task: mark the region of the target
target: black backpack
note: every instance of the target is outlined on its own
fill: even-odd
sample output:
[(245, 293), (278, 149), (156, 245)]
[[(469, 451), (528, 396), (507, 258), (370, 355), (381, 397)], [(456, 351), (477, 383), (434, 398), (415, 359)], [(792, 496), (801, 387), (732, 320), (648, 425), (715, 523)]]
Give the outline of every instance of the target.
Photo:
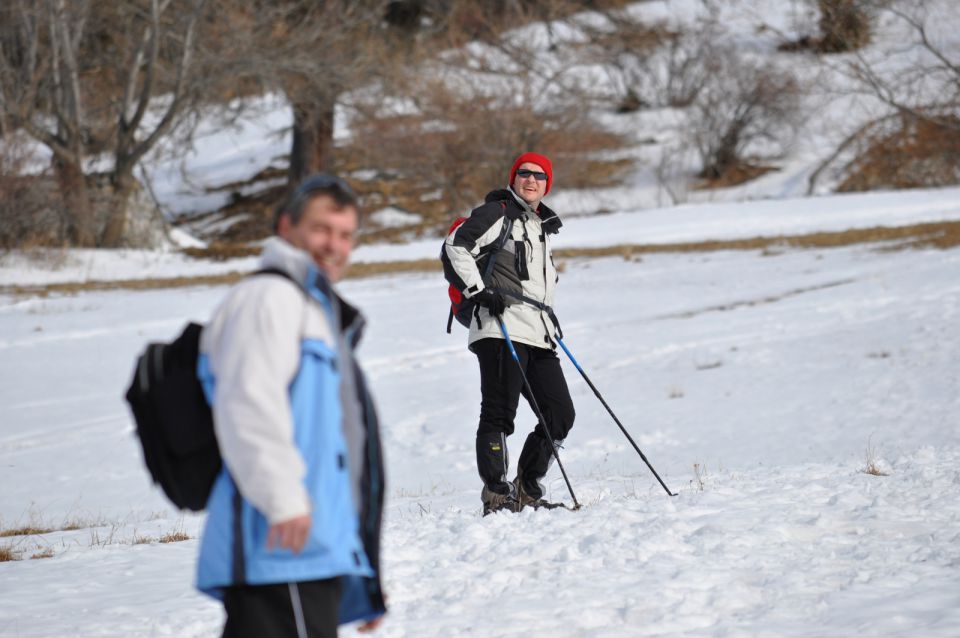
[(197, 511), (204, 509), (215, 479), (221, 469), (222, 461), (214, 433), (212, 413), (197, 375), (197, 364), (202, 326), (190, 322), (178, 337), (170, 343), (151, 343), (139, 358), (126, 397), (133, 413), (145, 463), (154, 481), (177, 508)]
[[(205, 509), (213, 484), (222, 467), (222, 461), (214, 430), (212, 413), (197, 374), (197, 366), (202, 325), (190, 322), (176, 339), (168, 343), (151, 343), (138, 358), (131, 383), (125, 395), (132, 411), (146, 466), (154, 482), (159, 485), (172, 503), (178, 508), (199, 511)], [(265, 269), (253, 274), (276, 274), (290, 279), (289, 275), (279, 270)]]

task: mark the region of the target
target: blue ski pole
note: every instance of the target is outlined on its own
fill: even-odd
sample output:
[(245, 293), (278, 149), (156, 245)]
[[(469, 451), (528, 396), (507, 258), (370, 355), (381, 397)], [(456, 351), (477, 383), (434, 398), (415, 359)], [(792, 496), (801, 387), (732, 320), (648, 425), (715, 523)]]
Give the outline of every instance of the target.
[(677, 494), (670, 491), (648, 460), (599, 392), (586, 373), (560, 337), (557, 335), (556, 339), (563, 350), (597, 397), (606, 409), (633, 447), (669, 496), (676, 496)]
[(558, 454), (557, 447), (537, 403), (530, 385), (518, 355), (501, 317), (496, 316), (498, 323), (512, 357), (517, 364), (523, 382), (529, 394), (530, 402), (549, 443), (555, 459), (568, 489), (574, 504), (573, 510), (578, 510), (581, 506), (578, 502), (564, 468)]

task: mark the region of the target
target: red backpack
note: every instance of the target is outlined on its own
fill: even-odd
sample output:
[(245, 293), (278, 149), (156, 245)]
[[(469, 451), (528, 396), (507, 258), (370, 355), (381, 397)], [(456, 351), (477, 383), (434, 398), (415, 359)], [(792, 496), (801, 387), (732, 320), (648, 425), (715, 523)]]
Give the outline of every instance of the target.
[[(454, 318), (462, 325), (468, 328), (477, 311), (475, 301), (464, 296), (465, 284), (453, 268), (444, 248), (442, 246), (440, 256), (443, 267), (444, 276), (448, 283), (448, 295), (451, 305), (447, 323), (447, 333), (451, 333), (452, 325)], [(481, 272), (482, 278), (486, 285), (493, 267), (495, 253), (504, 246), (510, 235), (512, 224), (505, 221), (499, 237), (492, 249), (477, 257), (477, 265)], [(468, 217), (457, 217), (449, 228), (445, 238), (466, 221)]]

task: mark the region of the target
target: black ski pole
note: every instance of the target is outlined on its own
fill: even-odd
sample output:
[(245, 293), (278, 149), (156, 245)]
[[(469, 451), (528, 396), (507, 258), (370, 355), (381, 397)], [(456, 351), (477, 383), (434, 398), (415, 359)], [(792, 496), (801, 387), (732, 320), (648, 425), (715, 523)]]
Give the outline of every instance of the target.
[(497, 316), (496, 318), (512, 357), (517, 364), (523, 382), (529, 394), (530, 402), (542, 428), (543, 428), (554, 456), (570, 494), (574, 504), (573, 510), (577, 510), (581, 507), (575, 495), (570, 482), (560, 459), (557, 448), (549, 428), (539, 408), (528, 380), (515, 348), (511, 340), (501, 317)]
[(652, 466), (646, 457), (609, 406), (581, 366), (560, 337), (556, 337), (557, 341), (597, 397), (606, 409), (620, 429), (663, 488), (669, 496), (676, 496), (677, 494), (670, 491), (664, 482)]

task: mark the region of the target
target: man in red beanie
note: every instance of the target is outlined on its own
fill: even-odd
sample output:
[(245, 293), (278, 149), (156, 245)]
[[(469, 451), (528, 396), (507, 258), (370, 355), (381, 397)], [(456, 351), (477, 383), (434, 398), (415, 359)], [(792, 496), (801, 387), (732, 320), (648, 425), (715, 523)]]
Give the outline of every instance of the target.
[[(483, 484), (481, 495), (485, 514), (497, 511), (518, 511), (524, 507), (551, 508), (558, 505), (544, 500), (543, 479), (553, 459), (553, 446), (560, 446), (573, 424), (575, 411), (556, 351), (555, 326), (550, 316), (557, 276), (549, 238), (563, 226), (555, 212), (541, 202), (554, 182), (552, 164), (546, 156), (528, 151), (516, 158), (509, 172), (509, 188), (490, 191), (481, 207), (474, 209), (467, 220), (446, 237), (442, 258), (446, 270), (460, 279), (456, 284), (466, 297), (477, 303), (469, 334), (469, 348), (478, 357), (481, 380), (481, 405), (476, 441), (477, 465)], [(516, 478), (508, 480), (509, 462), (506, 437), (514, 432), (514, 420), (521, 394), (539, 407), (549, 431), (540, 424), (527, 436), (518, 461)], [(520, 359), (520, 366), (515, 365), (497, 320), (501, 319)], [(525, 372), (532, 394), (524, 387), (521, 369)], [(489, 270), (484, 266), (491, 253), (495, 262)], [(491, 273), (485, 280), (480, 270)]]

